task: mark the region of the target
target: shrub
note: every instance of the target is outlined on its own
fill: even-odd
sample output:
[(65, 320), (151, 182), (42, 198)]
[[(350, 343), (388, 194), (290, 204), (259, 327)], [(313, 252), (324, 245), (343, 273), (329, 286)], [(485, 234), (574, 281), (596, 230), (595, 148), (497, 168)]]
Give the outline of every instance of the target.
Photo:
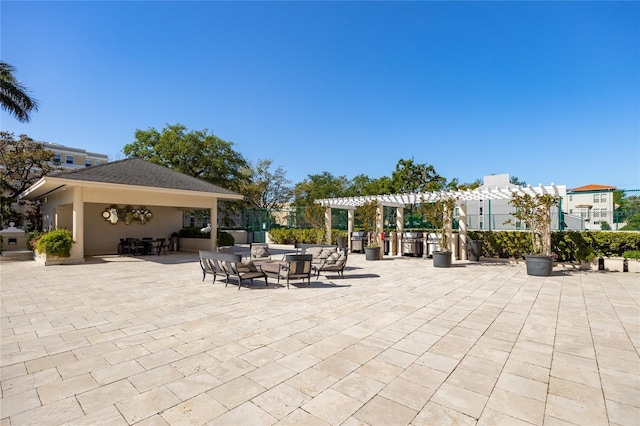
[(233, 236), (229, 233), (224, 231), (218, 231), (217, 245), (218, 247), (223, 246), (232, 246), (235, 244), (235, 240)]
[(73, 243), (73, 240), (71, 232), (65, 229), (59, 229), (50, 231), (38, 236), (38, 237), (35, 241), (35, 248), (38, 253), (44, 253), (61, 257), (69, 257), (71, 248)]
[(210, 232), (201, 232), (202, 228), (194, 227), (186, 227), (188, 228), (183, 228), (178, 231), (179, 236), (182, 238), (197, 238), (210, 239)]
[(622, 253), (622, 257), (626, 259), (636, 259), (640, 260), (640, 250), (629, 250)]
[[(292, 245), (297, 243), (308, 244), (316, 244), (318, 236), (318, 229), (284, 228), (273, 228), (269, 231), (269, 235), (272, 241), (276, 244), (287, 244)], [(331, 238), (331, 244), (337, 244), (337, 237), (347, 235), (346, 231), (334, 229), (333, 228)], [(321, 243), (326, 243), (326, 237), (324, 233), (322, 233), (322, 239)]]
[[(589, 261), (597, 257), (621, 257), (625, 251), (640, 250), (640, 232), (623, 232), (583, 231), (555, 231), (551, 233), (552, 241), (551, 250), (555, 260), (559, 262), (567, 262), (581, 260)], [(522, 258), (530, 249), (530, 237), (527, 232), (521, 231), (469, 231), (468, 235), (471, 240), (483, 240), (483, 252), (485, 256), (505, 258)]]

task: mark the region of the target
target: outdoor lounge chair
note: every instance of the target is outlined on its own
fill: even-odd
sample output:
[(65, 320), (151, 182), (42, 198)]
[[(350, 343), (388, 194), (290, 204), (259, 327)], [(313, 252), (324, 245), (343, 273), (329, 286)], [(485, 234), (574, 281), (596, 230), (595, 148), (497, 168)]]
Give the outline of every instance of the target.
[(310, 278), (312, 270), (312, 255), (286, 255), (285, 260), (280, 262), (279, 263), (279, 269), (277, 275), (278, 283), (280, 282), (280, 278), (286, 279), (287, 283), (287, 288), (289, 288), (289, 283), (291, 279), (298, 279), (307, 280), (310, 286)]
[(249, 260), (252, 262), (271, 261), (271, 255), (269, 251), (268, 243), (250, 243), (250, 256)]
[(316, 274), (316, 279), (319, 279), (320, 272), (324, 272), (326, 276), (326, 272), (337, 272), (340, 277), (344, 279), (344, 269), (346, 265), (347, 261), (347, 255), (346, 251), (340, 251), (335, 253), (334, 253), (324, 260), (319, 264), (313, 266), (314, 271)]
[(213, 275), (213, 282), (215, 282), (218, 274), (222, 275), (227, 277), (227, 274), (219, 260), (215, 258), (215, 253), (208, 251), (199, 251), (199, 260), (203, 275), (202, 281), (206, 280), (205, 279), (207, 274)]
[(226, 279), (225, 288), (228, 284), (230, 276), (237, 280), (239, 291), (244, 280), (250, 280), (253, 284), (253, 279), (258, 278), (263, 278), (265, 282), (265, 286), (268, 286), (267, 276), (260, 267), (255, 265), (251, 262), (247, 263), (242, 263), (242, 256), (240, 255), (224, 253), (215, 253), (214, 258), (219, 261), (226, 272)]

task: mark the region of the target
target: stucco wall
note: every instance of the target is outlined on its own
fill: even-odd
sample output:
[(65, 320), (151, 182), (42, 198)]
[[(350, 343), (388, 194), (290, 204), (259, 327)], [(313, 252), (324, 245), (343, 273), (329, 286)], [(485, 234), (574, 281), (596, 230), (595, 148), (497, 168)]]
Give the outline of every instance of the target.
[(153, 212), (153, 218), (145, 224), (134, 222), (128, 225), (121, 221), (114, 225), (104, 220), (101, 215), (104, 209), (110, 205), (95, 203), (85, 203), (85, 255), (117, 254), (117, 246), (121, 238), (141, 238), (145, 237), (158, 238), (166, 238), (168, 243), (171, 234), (181, 229), (182, 211), (174, 207), (145, 206)]

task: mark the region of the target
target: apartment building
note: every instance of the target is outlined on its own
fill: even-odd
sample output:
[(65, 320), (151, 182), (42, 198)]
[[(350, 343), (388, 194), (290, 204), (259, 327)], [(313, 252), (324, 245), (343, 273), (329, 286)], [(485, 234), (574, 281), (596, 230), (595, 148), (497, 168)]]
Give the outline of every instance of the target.
[(611, 226), (614, 222), (614, 201), (613, 193), (617, 188), (612, 186), (593, 184), (583, 186), (571, 189), (567, 191), (566, 201), (563, 210), (571, 217), (579, 218), (583, 224), (583, 229), (600, 230), (603, 223), (605, 222)]
[(64, 168), (81, 168), (108, 163), (108, 158), (106, 154), (93, 153), (82, 149), (70, 147), (52, 143), (42, 142), (53, 154), (53, 162)]

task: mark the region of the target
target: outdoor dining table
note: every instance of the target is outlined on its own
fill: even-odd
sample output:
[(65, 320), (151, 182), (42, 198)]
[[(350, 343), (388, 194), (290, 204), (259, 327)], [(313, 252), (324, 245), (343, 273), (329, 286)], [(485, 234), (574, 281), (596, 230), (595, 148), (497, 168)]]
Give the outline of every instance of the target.
[(141, 239), (133, 238), (128, 238), (124, 239), (121, 239), (118, 245), (118, 255), (127, 254), (133, 254), (134, 256), (141, 255), (149, 255), (153, 254), (154, 248), (158, 249), (158, 244), (164, 240), (160, 239), (153, 239), (145, 238)]

